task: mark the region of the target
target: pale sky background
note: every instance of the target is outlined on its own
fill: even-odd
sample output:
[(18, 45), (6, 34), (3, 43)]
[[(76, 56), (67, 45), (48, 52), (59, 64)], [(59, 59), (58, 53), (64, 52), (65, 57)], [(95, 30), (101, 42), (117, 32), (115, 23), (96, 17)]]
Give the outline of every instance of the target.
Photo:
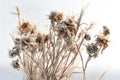
[[(44, 31), (45, 31), (45, 26), (48, 25), (47, 15), (48, 15), (51, 10), (57, 10), (62, 12), (66, 14), (73, 15), (79, 15), (80, 9), (81, 11), (81, 6), (90, 3), (90, 6), (86, 9), (86, 13), (84, 19), (86, 21), (90, 22), (95, 22), (98, 24), (96, 29), (102, 28), (101, 24), (102, 25), (107, 25), (110, 29), (111, 33), (110, 40), (110, 47), (105, 50), (104, 55), (100, 56), (89, 63), (88, 74), (93, 76), (89, 76), (89, 80), (91, 77), (91, 80), (95, 80), (96, 76), (97, 75), (103, 71), (107, 70), (108, 68), (108, 72), (106, 74), (104, 79), (102, 80), (120, 80), (120, 62), (119, 64), (120, 58), (120, 35), (119, 37), (120, 31), (120, 7), (119, 0), (0, 0), (0, 80), (22, 80), (22, 73), (19, 72), (14, 70), (10, 65), (10, 64), (12, 60), (8, 56), (8, 51), (13, 45), (12, 38), (11, 40), (10, 33), (16, 28), (17, 22), (17, 17), (10, 13), (15, 11), (15, 6), (17, 5), (21, 8), (21, 12), (23, 17), (31, 20), (35, 22), (39, 27), (41, 29)], [(96, 74), (95, 76), (91, 74)]]

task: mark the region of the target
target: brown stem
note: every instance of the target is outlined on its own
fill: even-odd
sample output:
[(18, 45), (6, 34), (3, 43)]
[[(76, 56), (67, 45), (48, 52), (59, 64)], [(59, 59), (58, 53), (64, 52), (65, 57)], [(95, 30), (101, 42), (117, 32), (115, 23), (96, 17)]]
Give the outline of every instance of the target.
[(92, 57), (88, 56), (87, 60), (85, 64), (85, 68), (84, 68), (86, 72), (86, 70), (87, 66), (89, 61), (90, 61)]
[(81, 42), (80, 43), (80, 47), (79, 45), (78, 50), (80, 57), (82, 65), (83, 75), (83, 80), (86, 80), (86, 75), (84, 65), (83, 57), (80, 51), (79, 51), (81, 46), (84, 41), (84, 37), (83, 37)]

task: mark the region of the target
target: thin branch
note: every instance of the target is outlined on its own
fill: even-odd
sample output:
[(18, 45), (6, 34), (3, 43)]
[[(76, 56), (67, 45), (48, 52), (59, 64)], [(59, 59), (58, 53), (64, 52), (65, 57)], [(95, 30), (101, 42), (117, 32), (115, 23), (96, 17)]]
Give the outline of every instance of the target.
[(102, 80), (102, 79), (107, 72), (107, 70), (105, 71), (101, 74), (97, 80)]

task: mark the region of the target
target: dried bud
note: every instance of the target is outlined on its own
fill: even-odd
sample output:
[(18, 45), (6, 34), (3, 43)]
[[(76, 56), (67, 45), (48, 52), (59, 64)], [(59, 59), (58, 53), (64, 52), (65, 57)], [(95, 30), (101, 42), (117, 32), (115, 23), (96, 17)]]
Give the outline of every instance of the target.
[(109, 29), (105, 26), (103, 26), (103, 34), (106, 36), (110, 34), (110, 33)]
[(40, 43), (38, 44), (42, 43), (42, 37), (40, 33), (37, 35), (36, 42), (36, 43)]
[(54, 20), (54, 18), (57, 14), (57, 12), (56, 11), (52, 11), (49, 16), (50, 21), (51, 20)]
[(19, 38), (15, 38), (15, 43), (18, 44), (20, 40)]
[(50, 36), (49, 35), (45, 35), (44, 39), (44, 43), (45, 43), (49, 40)]
[(18, 47), (14, 47), (13, 49), (9, 51), (9, 56), (12, 58), (17, 56), (18, 54), (19, 56), (19, 48)]
[(28, 27), (29, 23), (28, 22), (24, 22), (21, 26), (22, 29), (26, 29)]
[(89, 34), (85, 34), (84, 38), (86, 38), (84, 39), (88, 41), (91, 40), (91, 38)]
[(61, 13), (60, 13), (56, 16), (55, 20), (56, 22), (60, 22), (63, 18), (63, 14)]
[(34, 32), (35, 28), (35, 27), (32, 23), (28, 22), (23, 22), (21, 26), (21, 32), (27, 34), (25, 33), (30, 33)]
[(20, 68), (19, 61), (17, 60), (13, 61), (12, 64), (13, 68), (18, 69)]
[(26, 43), (30, 43), (30, 38), (26, 38), (25, 42), (26, 40)]

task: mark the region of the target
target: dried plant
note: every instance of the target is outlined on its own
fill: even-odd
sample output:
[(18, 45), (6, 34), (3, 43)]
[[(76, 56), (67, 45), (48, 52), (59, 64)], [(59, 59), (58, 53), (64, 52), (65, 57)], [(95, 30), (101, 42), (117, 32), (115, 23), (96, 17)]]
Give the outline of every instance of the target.
[[(16, 11), (18, 12), (13, 13), (18, 16), (18, 26), (15, 34), (11, 34), (13, 40), (15, 45), (9, 52), (10, 57), (15, 59), (12, 63), (12, 65), (15, 69), (24, 71), (26, 78), (26, 80), (70, 80), (71, 77), (74, 73), (82, 73), (83, 80), (86, 80), (86, 70), (88, 63), (92, 58), (97, 58), (100, 53), (102, 54), (104, 50), (108, 47), (108, 43), (109, 41), (107, 37), (110, 33), (109, 29), (105, 26), (103, 26), (103, 32), (99, 34), (98, 34), (92, 39), (90, 34), (87, 32), (92, 29), (93, 24), (82, 23), (82, 19), (84, 15), (85, 9), (85, 8), (82, 9), (79, 17), (76, 20), (74, 17), (70, 17), (66, 19), (64, 18), (63, 13), (58, 12), (56, 11), (52, 11), (49, 16), (48, 19), (50, 20), (49, 33), (50, 34), (45, 34), (41, 33), (33, 23), (28, 21), (24, 21), (22, 20), (20, 15), (20, 11), (18, 7), (16, 7)], [(77, 72), (73, 70), (79, 66), (75, 66), (75, 62), (79, 60), (80, 70)], [(84, 47), (84, 51), (85, 49), (88, 56), (85, 61), (83, 58), (83, 54), (82, 52)], [(86, 27), (83, 30), (82, 27)]]

